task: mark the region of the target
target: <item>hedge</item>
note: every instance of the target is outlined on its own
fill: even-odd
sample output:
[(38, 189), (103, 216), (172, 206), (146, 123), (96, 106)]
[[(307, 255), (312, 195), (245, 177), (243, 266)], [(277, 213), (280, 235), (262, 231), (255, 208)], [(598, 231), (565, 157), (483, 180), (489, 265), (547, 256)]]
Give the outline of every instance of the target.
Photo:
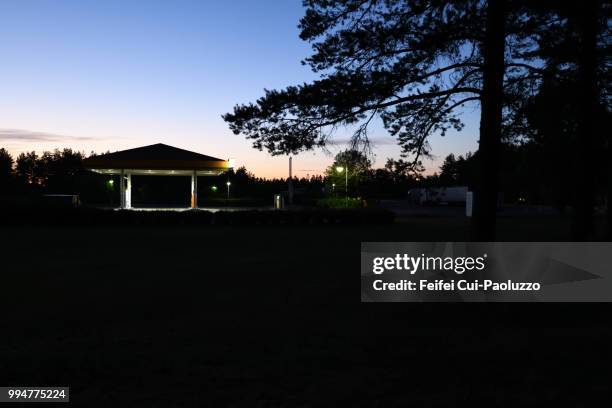
[(73, 226), (127, 226), (190, 225), (343, 225), (370, 224), (384, 224), (393, 222), (394, 214), (386, 210), (376, 208), (368, 209), (319, 209), (223, 211), (213, 212), (204, 210), (170, 211), (145, 211), (97, 209), (93, 208), (39, 208), (37, 209), (11, 209), (0, 214), (0, 225), (34, 225)]

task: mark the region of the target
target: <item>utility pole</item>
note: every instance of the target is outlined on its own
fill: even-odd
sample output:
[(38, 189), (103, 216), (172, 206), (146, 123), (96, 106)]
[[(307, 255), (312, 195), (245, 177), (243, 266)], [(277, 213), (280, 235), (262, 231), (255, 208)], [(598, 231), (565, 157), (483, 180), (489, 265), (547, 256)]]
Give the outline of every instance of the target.
[(348, 161), (345, 166), (345, 205), (348, 209), (348, 170)]
[(290, 205), (294, 204), (293, 203), (293, 194), (294, 196), (292, 177), (292, 158), (290, 155), (289, 160), (289, 169), (288, 188), (288, 200)]

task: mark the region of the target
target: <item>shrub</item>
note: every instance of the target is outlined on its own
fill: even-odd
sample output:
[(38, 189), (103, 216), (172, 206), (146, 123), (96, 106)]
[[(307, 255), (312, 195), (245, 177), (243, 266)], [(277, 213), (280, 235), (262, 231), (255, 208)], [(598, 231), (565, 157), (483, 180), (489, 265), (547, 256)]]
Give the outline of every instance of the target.
[(332, 197), (320, 199), (316, 201), (316, 206), (323, 208), (361, 208), (365, 207), (364, 202), (361, 198), (348, 198), (348, 201), (346, 198)]

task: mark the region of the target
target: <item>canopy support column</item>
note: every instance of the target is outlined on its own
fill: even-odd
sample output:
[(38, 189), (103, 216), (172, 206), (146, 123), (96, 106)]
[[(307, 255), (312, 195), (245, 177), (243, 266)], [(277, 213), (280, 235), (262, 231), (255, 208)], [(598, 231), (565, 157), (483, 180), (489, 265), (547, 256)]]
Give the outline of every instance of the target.
[(120, 171), (120, 184), (119, 182), (120, 188), (120, 208), (125, 210), (126, 206), (126, 202), (125, 181), (124, 177), (125, 173), (123, 168)]
[(191, 178), (191, 208), (196, 210), (197, 206), (197, 171), (195, 170), (194, 169)]
[(131, 173), (127, 173), (126, 178), (127, 187), (126, 192), (126, 208), (130, 209), (131, 208), (132, 208), (131, 194), (132, 190), (131, 181)]

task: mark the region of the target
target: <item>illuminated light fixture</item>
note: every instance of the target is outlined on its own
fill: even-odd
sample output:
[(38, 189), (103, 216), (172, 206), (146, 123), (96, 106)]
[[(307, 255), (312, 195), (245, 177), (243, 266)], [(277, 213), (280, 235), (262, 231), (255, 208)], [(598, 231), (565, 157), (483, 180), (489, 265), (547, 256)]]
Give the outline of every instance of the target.
[(109, 181), (108, 179), (108, 183), (111, 187), (114, 183), (114, 180), (110, 179)]
[(348, 207), (348, 166), (345, 167), (341, 166), (337, 166), (336, 169), (337, 172), (340, 173), (344, 172), (345, 176), (345, 206)]
[(212, 187), (211, 185), (211, 190), (214, 192), (216, 192), (218, 188), (217, 187), (213, 185)]
[(225, 184), (229, 187), (231, 184), (231, 182), (229, 181)]

